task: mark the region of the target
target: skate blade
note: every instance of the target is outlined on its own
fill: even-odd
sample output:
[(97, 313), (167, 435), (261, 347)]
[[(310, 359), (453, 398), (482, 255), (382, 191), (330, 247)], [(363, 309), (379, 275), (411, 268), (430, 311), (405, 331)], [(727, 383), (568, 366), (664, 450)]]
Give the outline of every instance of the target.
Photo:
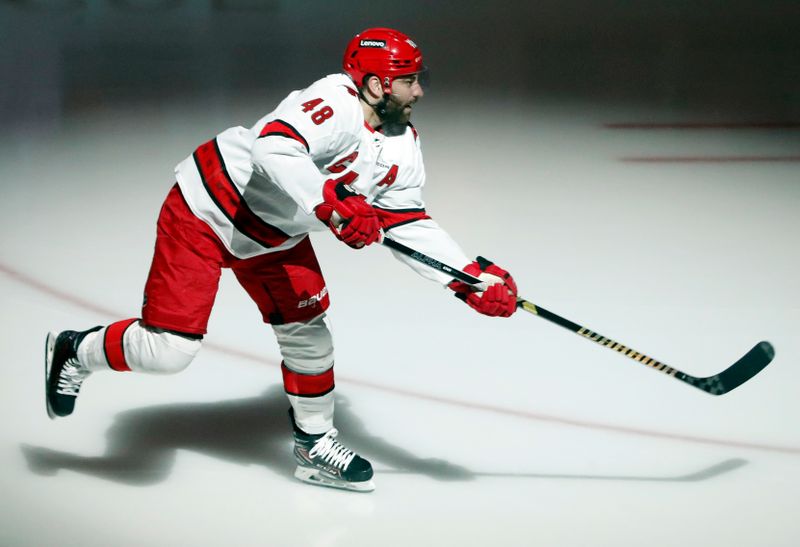
[(56, 419), (58, 417), (51, 407), (48, 395), (48, 387), (50, 372), (52, 365), (54, 351), (54, 347), (57, 336), (56, 332), (49, 332), (46, 338), (45, 349), (45, 365), (44, 378), (45, 384), (44, 388), (46, 408), (48, 416), (52, 419)]
[(294, 476), (298, 479), (304, 482), (315, 485), (360, 492), (372, 492), (375, 488), (374, 482), (371, 480), (360, 482), (349, 482), (338, 479), (331, 478), (321, 473), (320, 470), (307, 468), (298, 466), (295, 471)]

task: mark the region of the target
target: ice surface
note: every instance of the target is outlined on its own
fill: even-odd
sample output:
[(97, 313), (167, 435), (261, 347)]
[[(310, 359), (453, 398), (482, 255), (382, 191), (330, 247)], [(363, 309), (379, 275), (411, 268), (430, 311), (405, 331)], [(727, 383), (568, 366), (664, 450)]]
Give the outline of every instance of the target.
[(797, 163), (627, 164), (617, 158), (639, 155), (790, 154), (798, 150), (798, 131), (610, 131), (602, 123), (658, 118), (659, 112), (595, 110), (567, 104), (491, 105), (458, 101), (467, 116), (456, 120), (433, 99), (416, 114), (428, 170), (427, 209), (471, 254), (489, 257), (513, 273), (525, 298), (693, 375), (704, 376), (723, 370), (762, 338), (774, 343), (778, 357), (758, 377), (726, 396), (713, 398), (525, 313), (506, 320), (478, 317), (445, 290), (418, 278), (379, 247), (354, 252), (323, 233), (313, 238), (330, 287), (337, 356), (337, 425), (343, 438), (375, 463), (377, 491), (365, 495), (315, 488), (295, 481), (276, 342), (233, 277), (224, 275), (204, 349), (188, 370), (172, 378), (98, 373), (87, 382), (73, 417), (51, 422), (44, 411), (41, 363), (45, 331), (90, 326), (137, 315), (153, 245), (158, 208), (173, 181), (172, 167), (204, 139), (229, 125), (252, 123), (264, 107), (254, 101), (239, 105), (240, 120), (193, 104), (67, 118), (56, 132), (15, 135), (0, 157), (3, 197), (0, 201), (3, 376), (0, 401), (0, 487), (4, 495), (0, 537), (2, 545), (182, 545), (405, 546), (409, 545), (788, 546), (798, 542), (799, 430), (800, 286), (797, 282), (800, 194)]

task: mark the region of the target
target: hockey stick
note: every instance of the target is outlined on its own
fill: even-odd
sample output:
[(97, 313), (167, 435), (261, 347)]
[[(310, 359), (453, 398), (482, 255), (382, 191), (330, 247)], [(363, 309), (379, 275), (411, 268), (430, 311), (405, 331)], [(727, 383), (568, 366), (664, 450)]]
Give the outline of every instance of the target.
[[(729, 392), (752, 378), (772, 361), (775, 355), (775, 351), (772, 345), (766, 341), (759, 342), (741, 358), (719, 374), (706, 377), (692, 376), (612, 340), (519, 297), (516, 305), (522, 309), (576, 333), (603, 346), (607, 347), (641, 363), (692, 386), (713, 395), (721, 395)], [(475, 277), (457, 269), (453, 268), (387, 237), (383, 237), (382, 244), (432, 268), (452, 276), (456, 279), (472, 285), (478, 290), (485, 290), (486, 283)], [(478, 261), (490, 262), (479, 256)]]

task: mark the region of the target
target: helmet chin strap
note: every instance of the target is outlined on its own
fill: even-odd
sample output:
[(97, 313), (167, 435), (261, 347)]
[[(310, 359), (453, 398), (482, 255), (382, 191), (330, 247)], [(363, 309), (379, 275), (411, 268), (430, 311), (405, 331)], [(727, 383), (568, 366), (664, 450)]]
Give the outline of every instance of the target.
[(382, 98), (374, 105), (372, 107), (374, 111), (378, 114), (382, 121), (386, 121), (387, 116), (389, 112), (388, 107), (389, 104), (392, 99), (390, 94), (384, 94)]
[(364, 94), (362, 89), (359, 87), (358, 92), (359, 96), (365, 103), (367, 103), (383, 122), (388, 113), (388, 105), (391, 99), (391, 95), (388, 93), (384, 93), (383, 97), (377, 102), (373, 104), (368, 100)]

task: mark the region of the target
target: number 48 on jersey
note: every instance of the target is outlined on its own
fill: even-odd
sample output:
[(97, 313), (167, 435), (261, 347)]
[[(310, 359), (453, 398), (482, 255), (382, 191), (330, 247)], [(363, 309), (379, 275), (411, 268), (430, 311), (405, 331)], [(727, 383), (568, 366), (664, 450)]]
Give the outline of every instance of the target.
[(318, 98), (302, 103), (303, 108), (303, 112), (308, 112), (312, 111), (311, 116), (312, 121), (317, 125), (319, 125), (332, 116), (334, 112), (332, 108), (326, 105), (314, 111), (323, 101), (322, 99)]

